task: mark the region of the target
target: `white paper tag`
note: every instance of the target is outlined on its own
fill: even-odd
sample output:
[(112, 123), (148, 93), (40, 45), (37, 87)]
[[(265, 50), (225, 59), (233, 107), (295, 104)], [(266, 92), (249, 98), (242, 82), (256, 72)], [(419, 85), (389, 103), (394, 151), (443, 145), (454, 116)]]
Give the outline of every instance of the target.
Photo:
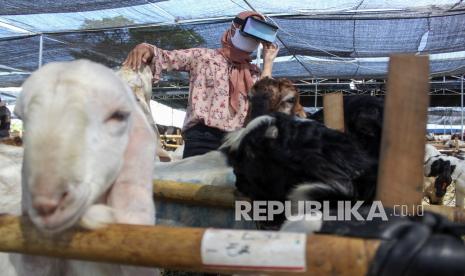
[(306, 271), (306, 235), (304, 234), (269, 231), (229, 230), (207, 229), (204, 234), (202, 239), (201, 250), (202, 263), (207, 266), (240, 269), (261, 269), (271, 271), (277, 270), (282, 271)]

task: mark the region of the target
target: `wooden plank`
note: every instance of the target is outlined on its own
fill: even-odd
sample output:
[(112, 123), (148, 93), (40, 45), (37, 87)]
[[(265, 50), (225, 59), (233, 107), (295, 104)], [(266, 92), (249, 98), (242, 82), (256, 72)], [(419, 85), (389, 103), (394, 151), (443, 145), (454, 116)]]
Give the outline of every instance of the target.
[[(0, 251), (64, 258), (135, 265), (167, 268), (183, 270), (228, 273), (234, 273), (231, 269), (216, 268), (212, 269), (202, 264), (201, 253), (201, 243), (205, 228), (181, 228), (158, 226), (141, 226), (117, 224), (111, 225), (104, 229), (94, 231), (76, 230), (69, 231), (53, 238), (47, 237), (38, 232), (27, 219), (10, 216), (0, 216)], [(307, 271), (304, 273), (300, 272), (279, 272), (272, 275), (365, 275), (379, 245), (379, 240), (371, 240), (323, 235), (307, 235), (306, 254)], [(253, 270), (246, 270), (243, 272), (263, 272), (262, 268)]]
[(323, 102), (324, 110), (323, 108), (324, 116), (324, 124), (329, 128), (337, 130), (344, 132), (344, 119), (343, 98), (343, 94), (338, 92), (339, 93), (333, 93), (327, 94), (323, 96)]
[(402, 204), (410, 206), (421, 204), (422, 197), (424, 148), (426, 131), (427, 108), (429, 104), (429, 61), (427, 56), (403, 55), (393, 55), (390, 60), (384, 116), (382, 140), (378, 178), (377, 199), (381, 200), (386, 207)]

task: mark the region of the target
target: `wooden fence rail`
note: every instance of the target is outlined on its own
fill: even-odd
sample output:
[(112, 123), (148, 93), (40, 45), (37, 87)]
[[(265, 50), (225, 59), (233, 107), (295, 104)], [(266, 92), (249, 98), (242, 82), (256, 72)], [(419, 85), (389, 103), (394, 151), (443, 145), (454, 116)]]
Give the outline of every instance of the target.
[[(106, 228), (94, 231), (76, 230), (66, 232), (54, 238), (45, 237), (35, 229), (28, 219), (24, 218), (2, 215), (0, 219), (0, 251), (9, 252), (18, 252), (27, 254), (84, 260), (166, 268), (194, 271), (232, 273), (242, 270), (234, 268), (211, 267), (202, 263), (201, 248), (202, 239), (206, 229), (200, 228), (179, 228), (159, 226), (111, 225)], [(306, 261), (306, 272), (292, 272), (280, 271), (270, 275), (365, 275), (372, 259), (379, 245), (380, 240), (369, 240), (323, 235), (309, 235), (306, 239), (306, 249), (302, 252)], [(273, 270), (260, 268), (247, 268), (243, 272), (264, 272)], [(279, 232), (283, 237), (288, 234)]]
[[(240, 268), (205, 265), (202, 248), (206, 231), (211, 231), (201, 228), (177, 228), (157, 226), (112, 225), (96, 231), (73, 230), (52, 238), (44, 236), (35, 229), (28, 219), (4, 215), (0, 217), (0, 251), (104, 262), (178, 269), (184, 270), (227, 273), (237, 272)], [(391, 60), (388, 91), (388, 96), (392, 93), (395, 99), (388, 100), (386, 108), (391, 110), (388, 114), (390, 118), (385, 122), (390, 132), (383, 134), (382, 165), (384, 171), (380, 170), (380, 186), (378, 190), (378, 198), (389, 205), (398, 204), (419, 204), (419, 186), (421, 174), (420, 149), (419, 144), (424, 136), (424, 121), (420, 116), (425, 116), (424, 109), (428, 102), (421, 93), (427, 90), (428, 62), (427, 58), (410, 56), (396, 56)], [(380, 243), (379, 239), (375, 240), (322, 235), (302, 235), (306, 238), (306, 248), (301, 252), (306, 261), (306, 272), (275, 272), (275, 275), (365, 275)], [(172, 200), (231, 208), (237, 198), (233, 188), (180, 183), (165, 181), (154, 181), (154, 191), (155, 197)], [(441, 206), (435, 206), (430, 209), (444, 213), (454, 220), (464, 222), (465, 215), (462, 210)], [(394, 141), (393, 132), (402, 130), (409, 131), (412, 147), (399, 146), (399, 141)], [(248, 267), (244, 272), (260, 272), (271, 270), (257, 267), (253, 268)], [(415, 94), (403, 100), (397, 90)], [(411, 130), (415, 131), (421, 138), (415, 137)], [(258, 250), (257, 255), (269, 253)], [(279, 232), (284, 237), (292, 234)], [(412, 105), (416, 106), (415, 112), (411, 111)], [(413, 124), (423, 124), (420, 128)], [(221, 230), (235, 232), (240, 230)], [(396, 158), (406, 153), (404, 157)]]
[[(161, 200), (181, 202), (189, 204), (226, 208), (234, 208), (236, 200), (242, 200), (251, 201), (248, 198), (236, 196), (236, 190), (232, 187), (221, 186), (205, 185), (190, 183), (183, 183), (165, 180), (154, 180), (154, 197)], [(465, 209), (454, 207), (434, 205), (423, 205), (424, 210), (438, 213), (447, 217), (452, 221), (460, 223), (465, 223)]]

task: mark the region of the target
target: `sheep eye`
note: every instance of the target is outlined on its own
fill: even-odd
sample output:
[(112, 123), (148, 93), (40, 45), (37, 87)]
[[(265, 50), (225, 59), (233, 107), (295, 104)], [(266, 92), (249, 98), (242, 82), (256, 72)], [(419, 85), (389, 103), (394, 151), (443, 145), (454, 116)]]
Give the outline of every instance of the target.
[(106, 121), (110, 121), (113, 120), (121, 122), (127, 120), (130, 114), (130, 112), (122, 111), (116, 111), (110, 115)]

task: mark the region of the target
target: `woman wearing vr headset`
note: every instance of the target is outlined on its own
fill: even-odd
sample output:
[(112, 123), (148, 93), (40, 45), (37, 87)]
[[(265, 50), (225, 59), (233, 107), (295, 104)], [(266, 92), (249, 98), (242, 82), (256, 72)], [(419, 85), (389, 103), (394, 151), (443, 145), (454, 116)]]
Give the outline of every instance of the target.
[[(277, 46), (269, 41), (273, 41), (277, 28), (265, 22), (263, 16), (255, 12), (246, 11), (238, 14), (227, 31), (223, 35), (221, 40), (222, 48), (216, 49), (197, 48), (168, 51), (146, 43), (139, 44), (131, 51), (123, 64), (134, 69), (138, 68), (144, 63), (150, 63), (154, 82), (159, 81), (162, 70), (171, 70), (186, 71), (190, 73), (190, 85), (189, 98), (183, 130), (183, 135), (185, 142), (183, 158), (203, 154), (209, 151), (216, 150), (220, 146), (225, 133), (241, 128), (244, 123), (248, 108), (247, 93), (256, 81), (265, 77), (271, 77), (272, 69), (272, 64), (279, 50)], [(261, 42), (263, 46), (263, 71), (259, 73), (259, 68), (251, 63), (251, 53), (257, 49)], [(247, 27), (248, 33), (243, 30)]]

